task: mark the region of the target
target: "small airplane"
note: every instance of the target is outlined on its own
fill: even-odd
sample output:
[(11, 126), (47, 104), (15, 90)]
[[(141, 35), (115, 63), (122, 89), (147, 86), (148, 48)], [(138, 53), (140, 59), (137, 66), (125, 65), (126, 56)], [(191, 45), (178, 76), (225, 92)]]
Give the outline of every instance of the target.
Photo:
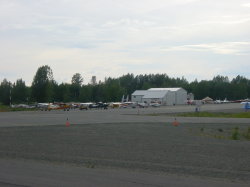
[(138, 106), (141, 108), (147, 108), (148, 106), (148, 104), (146, 103), (138, 103)]
[(20, 108), (31, 109), (36, 107), (33, 105), (22, 104), (18, 104), (16, 105), (11, 105), (11, 108)]
[(81, 110), (88, 110), (89, 106), (94, 104), (92, 103), (80, 103), (79, 108)]
[(39, 103), (37, 104), (37, 108), (38, 108), (43, 111), (43, 110), (47, 110), (49, 105), (49, 103)]
[(160, 107), (162, 105), (158, 103), (150, 103), (150, 106), (155, 107)]
[(37, 108), (38, 108), (43, 111), (59, 110), (61, 109), (65, 111), (67, 110), (68, 112), (70, 109), (70, 105), (68, 105), (64, 103), (53, 103), (55, 104), (51, 103), (39, 103), (37, 104)]
[(88, 106), (90, 110), (91, 109), (95, 108), (100, 109), (108, 109), (108, 105), (109, 106), (107, 103), (99, 102), (94, 104), (93, 103)]
[(132, 107), (133, 109), (136, 105), (136, 103), (135, 102), (131, 102), (127, 101), (127, 102), (120, 103), (120, 108), (127, 108)]
[(221, 102), (225, 103), (229, 103), (231, 102), (226, 99), (228, 98), (226, 98)]
[(195, 100), (192, 100), (190, 99), (185, 102), (189, 105), (195, 105)]
[(222, 101), (220, 100), (215, 100), (214, 103), (217, 104), (222, 104)]
[(111, 102), (109, 106), (112, 108), (119, 108), (120, 107), (122, 103), (120, 102), (113, 102), (112, 104)]
[(250, 109), (250, 102), (246, 101), (247, 102), (241, 102), (241, 104), (244, 104), (244, 108), (246, 111)]

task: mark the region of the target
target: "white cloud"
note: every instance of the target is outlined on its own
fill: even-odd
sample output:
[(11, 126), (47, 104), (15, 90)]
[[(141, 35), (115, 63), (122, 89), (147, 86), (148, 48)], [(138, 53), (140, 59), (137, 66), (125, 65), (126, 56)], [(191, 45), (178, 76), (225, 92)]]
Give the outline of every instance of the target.
[(242, 4), (242, 6), (246, 7), (250, 7), (250, 3), (245, 3), (247, 4)]
[[(82, 73), (87, 82), (93, 74), (102, 79), (107, 76), (118, 76), (130, 72), (137, 73), (167, 73), (174, 76), (211, 76), (204, 68), (209, 66), (215, 72), (219, 73), (225, 70), (224, 66), (230, 67), (225, 73), (235, 70), (235, 61), (243, 64), (244, 69), (250, 68), (246, 63), (249, 55), (249, 47), (250, 17), (248, 5), (245, 0), (209, 0), (154, 0), (139, 0), (135, 1), (129, 0), (125, 1), (119, 0), (115, 1), (111, 0), (102, 1), (96, 0), (39, 0), (35, 1), (29, 0), (22, 1), (18, 0), (0, 0), (0, 60), (1, 70), (0, 79), (5, 77), (14, 80), (21, 77), (28, 82), (31, 82), (37, 68), (42, 65), (47, 64), (51, 66), (57, 81), (70, 81), (72, 75), (77, 72)], [(244, 71), (237, 69), (239, 73)], [(189, 67), (185, 66), (188, 61)]]
[(186, 51), (205, 52), (210, 52), (218, 54), (233, 55), (250, 55), (250, 42), (226, 42), (222, 43), (216, 43), (200, 44), (190, 45), (186, 45), (171, 47), (162, 50), (165, 51)]

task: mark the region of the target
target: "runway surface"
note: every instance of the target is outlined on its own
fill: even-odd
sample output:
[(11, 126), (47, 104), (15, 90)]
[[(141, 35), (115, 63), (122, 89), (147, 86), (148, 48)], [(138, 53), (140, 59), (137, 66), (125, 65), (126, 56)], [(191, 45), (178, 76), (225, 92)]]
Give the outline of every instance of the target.
[[(0, 114), (0, 186), (133, 186), (206, 186), (238, 186), (242, 187), (250, 185), (250, 174), (249, 141), (236, 141), (224, 139), (220, 140), (210, 137), (201, 136), (197, 134), (202, 127), (208, 132), (214, 132), (218, 129), (229, 130), (237, 125), (240, 129), (250, 127), (250, 119), (216, 118), (191, 118), (177, 117), (181, 125), (176, 128), (171, 125), (177, 113), (195, 111), (195, 106), (167, 106), (169, 107), (134, 109), (118, 109), (81, 111), (75, 110), (69, 112), (59, 111), (5, 112)], [(203, 105), (201, 111), (228, 112), (239, 112), (244, 111), (239, 104), (220, 104), (216, 105)], [(64, 127), (67, 119), (70, 123), (70, 127)], [(169, 115), (159, 116), (153, 116), (160, 113)]]
[[(108, 123), (131, 122), (171, 122), (175, 118), (174, 113), (189, 112), (195, 112), (195, 106), (182, 105), (180, 106), (170, 106), (155, 108), (141, 108), (131, 109), (133, 108), (116, 109), (100, 110), (96, 109), (85, 111), (81, 111), (77, 109), (69, 111), (43, 111), (21, 112), (4, 112), (0, 113), (0, 127), (21, 126), (51, 125), (65, 124), (66, 120), (69, 119), (70, 123), (75, 124), (85, 124)], [(249, 123), (250, 119), (241, 119), (219, 118), (202, 118), (182, 117), (178, 117), (178, 121), (185, 123), (240, 123)], [(245, 112), (241, 105), (238, 103), (233, 104), (218, 104), (204, 105), (201, 107), (201, 111), (223, 111), (228, 112), (234, 111), (238, 112), (240, 111)], [(160, 113), (174, 114), (172, 117), (166, 116), (150, 116), (146, 114), (158, 114)]]
[(71, 186), (78, 187), (145, 187), (164, 187), (168, 186), (179, 187), (240, 187), (248, 187), (250, 184), (232, 181), (209, 179), (211, 178), (203, 178), (192, 176), (181, 176), (168, 174), (166, 175), (162, 175), (146, 172), (140, 172), (123, 170), (105, 169), (92, 169), (81, 167), (77, 167), (66, 165), (62, 165), (43, 163), (39, 163), (30, 161), (14, 160), (0, 160), (0, 186), (13, 187), (29, 187), (33, 186), (38, 187), (67, 187)]

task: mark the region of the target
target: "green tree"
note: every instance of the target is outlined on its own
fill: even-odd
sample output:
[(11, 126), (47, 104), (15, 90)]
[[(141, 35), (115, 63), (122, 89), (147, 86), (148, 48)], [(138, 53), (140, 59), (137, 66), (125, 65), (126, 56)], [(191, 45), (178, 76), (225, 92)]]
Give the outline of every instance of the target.
[(249, 86), (248, 84), (248, 80), (244, 77), (238, 75), (238, 76), (231, 81), (230, 89), (231, 87), (230, 98), (233, 99), (246, 99), (248, 96), (248, 92), (250, 84)]
[(194, 82), (195, 87), (194, 85), (194, 89), (193, 92), (197, 100), (198, 99), (202, 99), (207, 96), (211, 97), (211, 92), (212, 94), (211, 89), (211, 81), (202, 80), (201, 82), (200, 80), (200, 82), (196, 84)]
[(18, 79), (13, 85), (12, 94), (13, 103), (20, 103), (27, 102), (29, 101), (28, 90), (26, 86), (24, 81), (22, 79)]
[(210, 97), (212, 97), (214, 99), (227, 99), (225, 98), (230, 99), (228, 98), (229, 96), (230, 88), (230, 84), (229, 80), (227, 76), (226, 77), (218, 75), (211, 80), (213, 81), (210, 81), (211, 85), (211, 88), (210, 93), (211, 91)]
[(136, 80), (133, 74), (129, 74), (125, 75), (121, 76), (123, 77), (118, 78), (120, 83), (120, 85), (125, 91), (126, 92), (122, 94), (127, 95), (131, 95), (134, 91), (135, 89), (136, 91)]
[(105, 101), (120, 101), (121, 99), (123, 94), (124, 95), (126, 93), (125, 89), (121, 87), (119, 79), (117, 79), (107, 78), (105, 84), (101, 86), (103, 87), (101, 88), (103, 88), (101, 93), (106, 97), (102, 99)]
[(32, 90), (32, 96), (36, 102), (51, 102), (53, 99), (53, 84), (54, 86), (53, 74), (52, 69), (47, 65), (39, 67), (33, 80), (31, 88)]
[(67, 102), (71, 101), (70, 93), (70, 89), (71, 85), (70, 84), (62, 83), (59, 85), (55, 86), (55, 95), (54, 93), (55, 97), (55, 100), (59, 102)]
[(86, 86), (82, 86), (80, 92), (79, 100), (83, 102), (88, 102), (93, 101), (92, 93), (93, 89), (93, 85), (84, 85)]
[(76, 85), (81, 86), (83, 82), (83, 79), (80, 73), (75, 73), (72, 78), (71, 83)]
[(5, 105), (7, 105), (11, 104), (11, 94), (12, 96), (11, 92), (12, 86), (11, 82), (7, 81), (7, 79), (5, 79), (1, 82), (0, 89), (0, 102)]
[(71, 82), (71, 86), (70, 90), (71, 94), (71, 98), (75, 101), (79, 101), (81, 86), (83, 82), (83, 80), (82, 76), (78, 73), (77, 73), (73, 75)]

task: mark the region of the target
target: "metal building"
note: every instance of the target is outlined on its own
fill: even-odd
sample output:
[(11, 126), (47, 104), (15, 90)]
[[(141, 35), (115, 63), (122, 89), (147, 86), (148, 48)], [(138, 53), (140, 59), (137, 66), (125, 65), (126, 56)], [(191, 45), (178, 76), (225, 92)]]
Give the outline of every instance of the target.
[(182, 88), (150, 88), (152, 89), (144, 90), (137, 90), (132, 94), (131, 98), (132, 102), (142, 103), (146, 103), (150, 104), (151, 103), (159, 103), (163, 105), (175, 105), (186, 104), (187, 98), (187, 91)]

